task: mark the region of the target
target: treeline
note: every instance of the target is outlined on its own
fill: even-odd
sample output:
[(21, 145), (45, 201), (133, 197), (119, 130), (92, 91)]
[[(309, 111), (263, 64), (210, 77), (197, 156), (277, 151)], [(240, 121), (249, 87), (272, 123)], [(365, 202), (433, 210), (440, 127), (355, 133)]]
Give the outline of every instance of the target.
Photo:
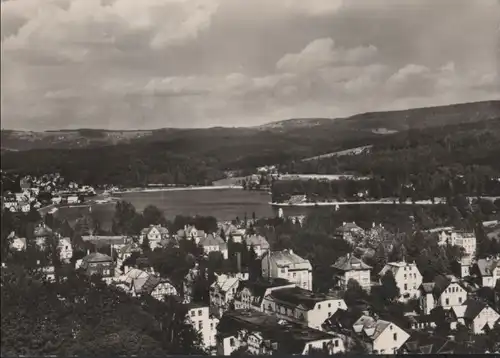
[(404, 199), (425, 200), (437, 197), (448, 197), (456, 195), (467, 195), (472, 196), (485, 195), (500, 196), (500, 162), (498, 158), (500, 154), (500, 119), (482, 122), (424, 129), (412, 129), (408, 131), (386, 136), (386, 140), (375, 144), (369, 153), (349, 156), (325, 158), (314, 161), (288, 163), (280, 168), (281, 172), (329, 174), (356, 173), (372, 177), (372, 181), (342, 181), (326, 183), (287, 183), (277, 182), (272, 186), (277, 200), (286, 200), (286, 196), (301, 193), (310, 197), (347, 199), (354, 198), (357, 193), (367, 191), (370, 198), (393, 197)]

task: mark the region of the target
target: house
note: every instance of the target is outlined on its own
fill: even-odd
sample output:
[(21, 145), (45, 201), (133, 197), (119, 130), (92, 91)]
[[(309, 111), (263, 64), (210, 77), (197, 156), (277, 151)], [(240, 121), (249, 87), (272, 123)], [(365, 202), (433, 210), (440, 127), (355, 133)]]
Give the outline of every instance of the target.
[(208, 234), (201, 238), (200, 239), (198, 244), (202, 246), (205, 253), (207, 256), (211, 252), (220, 252), (224, 259), (228, 259), (228, 248), (226, 243), (219, 235), (215, 234)]
[(55, 196), (51, 198), (51, 202), (54, 204), (61, 204), (62, 200), (62, 197), (60, 196)]
[(135, 268), (130, 270), (116, 281), (121, 284), (119, 286), (125, 289), (125, 291), (133, 295), (134, 296), (149, 295), (158, 300), (163, 301), (165, 296), (177, 296), (178, 292), (174, 285), (167, 279), (162, 278), (156, 275)]
[(273, 290), (296, 287), (295, 284), (281, 278), (271, 279), (262, 279), (255, 281), (241, 281), (236, 293), (234, 300), (235, 309), (252, 309), (264, 312), (264, 297), (268, 296)]
[(440, 306), (447, 310), (454, 306), (461, 306), (467, 300), (467, 291), (455, 276), (449, 275), (446, 276), (442, 275), (435, 276), (434, 282), (422, 283), (419, 289), (421, 290), (419, 301), (420, 308), (424, 314), (430, 314), (431, 310), (438, 306)]
[(216, 280), (212, 284), (210, 288), (210, 306), (214, 308), (221, 316), (224, 311), (230, 308), (230, 305), (233, 301), (237, 291), (239, 284), (241, 280), (234, 276), (230, 276), (225, 274), (217, 275), (216, 273)]
[(219, 227), (219, 231), (224, 233), (224, 236), (228, 241), (230, 237), (236, 243), (241, 243), (247, 231), (243, 228), (239, 228), (234, 225), (235, 224), (229, 223), (222, 223), (218, 225)]
[(410, 324), (411, 329), (416, 330), (428, 330), (433, 329), (436, 327), (436, 323), (434, 318), (432, 314), (417, 314), (413, 312), (405, 315), (408, 320)]
[(500, 278), (500, 257), (493, 258), (489, 257), (488, 258), (480, 259), (474, 264), (472, 270), (477, 276), (480, 281), (478, 283), (483, 287), (495, 287), (497, 282)]
[(30, 212), (31, 208), (31, 206), (29, 202), (20, 202), (18, 205), (19, 210), (24, 213), (26, 213)]
[(46, 247), (46, 240), (53, 235), (53, 231), (47, 226), (44, 224), (39, 224), (34, 230), (34, 234), (35, 242), (38, 248), (42, 250)]
[(348, 282), (352, 279), (358, 282), (362, 288), (368, 291), (370, 290), (371, 286), (370, 276), (372, 267), (368, 265), (353, 255), (347, 254), (347, 255), (339, 258), (332, 266), (334, 273), (334, 279), (337, 285), (343, 289), (346, 289)]
[(374, 354), (396, 354), (410, 337), (408, 333), (394, 323), (389, 321), (378, 319), (365, 315), (362, 315), (353, 325), (353, 331), (360, 336), (368, 345), (370, 351)]
[(460, 353), (459, 349), (462, 348), (460, 342), (455, 342), (452, 338), (443, 337), (425, 332), (415, 331), (411, 333), (410, 337), (400, 349), (398, 353), (401, 354), (432, 354), (436, 355), (441, 354), (453, 354)]
[(120, 235), (116, 236), (96, 235), (86, 235), (81, 237), (84, 242), (89, 242), (93, 244), (97, 247), (112, 246), (115, 250), (119, 251), (128, 244), (132, 242), (132, 238), (126, 236)]
[(218, 332), (217, 345), (217, 355), (230, 355), (238, 349), (243, 349), (252, 355), (286, 354), (295, 355), (306, 355), (314, 349), (323, 350), (328, 354), (344, 353), (345, 349), (342, 339), (336, 335), (317, 330), (258, 311), (248, 310), (235, 310), (226, 312), (222, 317), (217, 328)]
[(245, 236), (244, 241), (248, 249), (249, 249), (253, 248), (254, 252), (255, 252), (257, 257), (261, 257), (270, 250), (270, 246), (268, 242), (263, 236), (254, 234), (252, 235)]
[(80, 267), (88, 275), (100, 274), (105, 280), (110, 279), (114, 276), (114, 264), (113, 260), (110, 256), (100, 253), (97, 252), (86, 255), (82, 260)]
[(392, 262), (387, 264), (378, 275), (382, 278), (387, 272), (391, 271), (393, 275), (400, 292), (400, 301), (407, 301), (411, 299), (419, 298), (420, 292), (419, 288), (422, 283), (422, 276), (418, 269), (417, 265), (413, 262), (413, 263), (402, 261), (400, 262)]
[(351, 243), (355, 242), (357, 238), (361, 237), (366, 232), (354, 222), (348, 223), (344, 222), (342, 226), (336, 229), (335, 234), (335, 236)]
[(485, 330), (493, 328), (500, 318), (500, 314), (486, 303), (482, 301), (473, 299), (468, 299), (463, 305), (451, 307), (451, 315), (454, 322), (451, 326), (452, 329), (456, 328), (458, 323), (470, 328), (473, 334), (482, 334), (486, 333)]
[(474, 256), (476, 249), (476, 239), (475, 234), (471, 232), (459, 231), (451, 229), (445, 229), (438, 234), (438, 244), (442, 245), (461, 246), (464, 250), (466, 255), (470, 256)]
[(324, 322), (339, 309), (348, 309), (342, 295), (338, 294), (319, 294), (297, 287), (283, 288), (272, 290), (263, 300), (264, 312), (278, 316), (280, 318), (289, 320), (306, 325), (312, 328), (321, 330)]
[(140, 235), (139, 240), (139, 244), (142, 245), (143, 241), (147, 237), (149, 242), (150, 248), (153, 250), (160, 245), (161, 241), (169, 239), (169, 233), (168, 229), (159, 225), (151, 225), (147, 228), (142, 229)]
[(193, 326), (194, 330), (201, 334), (203, 344), (205, 349), (216, 348), (216, 340), (217, 326), (219, 322), (219, 319), (210, 314), (210, 310), (209, 306), (202, 303), (190, 303), (186, 305), (188, 306), (187, 318), (188, 322)]
[(71, 259), (73, 255), (73, 250), (70, 238), (64, 237), (63, 238), (59, 238), (58, 242), (58, 246), (60, 258), (62, 261), (69, 262)]
[(189, 225), (185, 225), (183, 229), (178, 230), (176, 235), (178, 239), (182, 239), (193, 240), (198, 244), (202, 238), (206, 236), (206, 233), (202, 230), (197, 230), (196, 227)]
[(70, 204), (75, 204), (79, 202), (79, 197), (76, 195), (69, 195), (67, 198), (67, 203)]
[(6, 238), (11, 241), (9, 246), (12, 250), (19, 251), (25, 251), (27, 248), (27, 242), (26, 238), (20, 238), (16, 235), (14, 231)]
[(313, 285), (312, 272), (312, 267), (310, 261), (302, 258), (296, 254), (291, 250), (275, 251), (270, 251), (263, 256), (261, 263), (262, 273), (262, 277), (267, 278), (282, 278), (297, 284), (300, 287), (307, 290), (312, 290)]
[(459, 277), (463, 279), (464, 278), (470, 276), (470, 271), (472, 263), (472, 258), (469, 256), (464, 256), (464, 257), (457, 261), (453, 263), (453, 272)]

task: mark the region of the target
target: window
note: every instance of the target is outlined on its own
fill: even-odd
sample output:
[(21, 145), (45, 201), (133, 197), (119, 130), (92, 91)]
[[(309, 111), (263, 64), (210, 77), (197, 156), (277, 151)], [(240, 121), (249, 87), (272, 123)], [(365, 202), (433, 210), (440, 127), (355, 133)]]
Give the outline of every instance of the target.
[(203, 328), (203, 321), (199, 321), (199, 330), (202, 330)]
[(404, 274), (404, 279), (407, 279), (407, 274)]
[(343, 302), (339, 301), (338, 304), (339, 307), (341, 307), (341, 303)]
[(213, 330), (214, 326), (214, 324), (212, 323), (210, 323), (210, 330)]
[(449, 298), (446, 298), (445, 301), (445, 305), (449, 305)]
[(328, 312), (328, 317), (331, 317), (331, 312)]
[(282, 272), (283, 274), (287, 272), (285, 270), (283, 267), (281, 270), (281, 274)]
[(334, 343), (334, 345), (335, 347), (339, 347), (339, 340), (335, 340)]
[(198, 310), (198, 316), (201, 316), (202, 314), (202, 310)]
[(321, 309), (321, 304), (318, 304), (318, 309)]
[(328, 303), (328, 308), (332, 307), (331, 306), (331, 303)]
[(194, 317), (195, 315), (195, 311), (191, 311), (191, 317)]
[(458, 299), (459, 303), (462, 303), (462, 297), (459, 297)]
[(393, 340), (396, 341), (397, 341), (397, 333), (394, 333), (393, 336)]
[(233, 347), (235, 346), (235, 343), (234, 338), (230, 338), (230, 346)]
[(405, 282), (404, 286), (404, 290), (407, 290), (408, 288), (408, 286)]
[(296, 277), (296, 273), (294, 271), (293, 276), (295, 279)]

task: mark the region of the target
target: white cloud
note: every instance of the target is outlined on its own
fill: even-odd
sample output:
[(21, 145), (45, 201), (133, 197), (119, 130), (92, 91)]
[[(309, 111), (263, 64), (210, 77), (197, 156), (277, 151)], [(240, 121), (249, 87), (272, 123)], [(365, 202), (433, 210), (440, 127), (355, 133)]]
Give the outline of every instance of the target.
[(314, 0), (310, 1), (284, 0), (12, 0), (1, 2), (2, 23), (1, 100), (2, 125), (6, 127), (39, 129), (76, 127), (143, 128), (177, 126), (242, 125), (300, 116), (342, 116), (365, 111), (496, 98), (500, 97), (498, 22), (500, 7), (495, 0), (418, 0)]

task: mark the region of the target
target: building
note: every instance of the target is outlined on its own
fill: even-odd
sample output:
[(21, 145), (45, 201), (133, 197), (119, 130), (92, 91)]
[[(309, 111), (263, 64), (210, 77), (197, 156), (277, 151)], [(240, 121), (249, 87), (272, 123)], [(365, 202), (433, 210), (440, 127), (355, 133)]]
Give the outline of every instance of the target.
[(478, 284), (479, 284), (483, 287), (489, 287), (494, 288), (497, 282), (500, 278), (500, 257), (496, 257), (494, 258), (489, 258), (479, 259), (473, 266), (473, 271), (477, 276), (479, 280)]
[(221, 319), (218, 327), (217, 354), (227, 356), (238, 350), (242, 350), (252, 355), (288, 354), (295, 355), (308, 355), (314, 349), (321, 350), (328, 354), (340, 353), (345, 351), (342, 339), (336, 335), (317, 330), (261, 312), (250, 310), (235, 310), (226, 312)]
[(252, 309), (264, 312), (264, 297), (268, 296), (273, 290), (296, 287), (296, 285), (284, 279), (278, 278), (274, 279), (263, 279), (256, 281), (241, 281), (234, 299), (234, 303), (235, 309)]
[(453, 263), (453, 272), (459, 277), (463, 279), (464, 278), (470, 276), (471, 271), (472, 259), (470, 256), (466, 256)]
[(368, 343), (369, 351), (374, 354), (396, 354), (409, 338), (410, 336), (407, 332), (392, 322), (374, 318), (363, 314), (353, 325), (353, 329), (355, 333), (362, 337), (365, 342)]
[(134, 296), (149, 295), (158, 300), (163, 301), (165, 296), (177, 296), (178, 292), (174, 285), (169, 280), (147, 272), (135, 268), (129, 270), (126, 274), (122, 276), (116, 281), (118, 286), (123, 288), (128, 293)]
[(410, 299), (414, 299), (419, 297), (420, 293), (419, 289), (422, 283), (422, 276), (418, 269), (417, 265), (414, 263), (410, 263), (403, 261), (399, 262), (393, 262), (389, 263), (383, 268), (379, 274), (380, 277), (384, 276), (388, 271), (392, 272), (397, 285), (400, 291), (400, 301), (407, 301)]
[(484, 334), (486, 330), (493, 328), (500, 318), (500, 314), (486, 303), (482, 301), (472, 299), (468, 299), (463, 305), (451, 307), (451, 316), (454, 321), (451, 328), (456, 328), (458, 323), (470, 328), (473, 334)]
[(114, 264), (113, 260), (110, 256), (100, 253), (97, 252), (86, 255), (82, 260), (80, 267), (82, 269), (86, 272), (87, 275), (99, 274), (105, 279), (111, 279), (114, 275)]
[(364, 235), (365, 231), (354, 222), (348, 223), (344, 222), (342, 226), (336, 229), (335, 234), (335, 236), (351, 243), (354, 243), (356, 240)]
[(193, 240), (198, 244), (202, 238), (203, 238), (207, 235), (206, 234), (203, 230), (199, 230), (195, 227), (191, 225), (185, 225), (184, 228), (177, 231), (176, 235), (178, 239), (182, 239)]
[(132, 238), (126, 236), (120, 235), (116, 236), (98, 235), (90, 235), (88, 236), (82, 236), (82, 240), (85, 242), (89, 242), (93, 244), (97, 247), (112, 246), (115, 250), (119, 251), (128, 244), (132, 242)]
[(10, 249), (17, 251), (25, 251), (27, 248), (27, 242), (26, 238), (21, 238), (16, 235), (14, 231), (13, 232), (12, 231), (6, 239), (10, 240), (10, 246), (9, 244)]
[(435, 307), (440, 306), (447, 310), (454, 306), (459, 306), (463, 305), (467, 298), (467, 291), (455, 276), (450, 275), (446, 276), (442, 275), (437, 275), (433, 282), (426, 283), (422, 283), (419, 289), (421, 291), (419, 300), (420, 308), (424, 314), (429, 314)]
[(58, 248), (61, 261), (68, 262), (70, 261), (73, 255), (73, 251), (72, 244), (70, 238), (64, 237), (63, 238), (59, 238), (58, 243)]
[(208, 255), (211, 252), (220, 252), (224, 259), (228, 259), (228, 248), (226, 242), (219, 236), (215, 234), (209, 234), (199, 239), (199, 243), (203, 248), (204, 252)]
[(160, 245), (162, 240), (168, 240), (169, 236), (169, 232), (167, 228), (163, 227), (160, 225), (150, 225), (149, 227), (142, 229), (139, 238), (139, 243), (141, 246), (146, 236), (148, 239), (150, 248), (153, 250)]
[(296, 254), (291, 250), (284, 250), (282, 251), (270, 251), (263, 256), (261, 263), (262, 273), (262, 277), (267, 278), (282, 278), (294, 283), (301, 288), (308, 290), (312, 290), (313, 286), (312, 271), (312, 267), (309, 260), (304, 259)]
[(464, 250), (466, 255), (470, 256), (474, 256), (476, 249), (476, 238), (474, 233), (462, 231), (459, 231), (447, 228), (447, 229), (441, 231), (438, 235), (438, 244), (442, 245), (461, 246)]
[(248, 249), (249, 249), (253, 248), (254, 252), (255, 252), (257, 257), (261, 257), (265, 254), (270, 250), (270, 246), (268, 242), (263, 236), (254, 234), (252, 235), (248, 235), (244, 237), (244, 241)]
[(265, 313), (273, 314), (283, 319), (294, 321), (315, 329), (321, 330), (323, 323), (339, 309), (348, 309), (342, 295), (327, 294), (319, 294), (297, 287), (290, 288), (282, 288), (271, 291), (268, 295), (264, 297), (263, 305)]
[(428, 355), (433, 354), (437, 355), (442, 354), (448, 354), (452, 355), (460, 352), (459, 349), (463, 349), (460, 345), (460, 343), (455, 341), (451, 338), (437, 336), (426, 332), (413, 331), (410, 336), (410, 337), (401, 348), (399, 352), (401, 354), (426, 354)]
[(237, 277), (224, 274), (218, 275), (216, 273), (216, 278), (215, 282), (211, 284), (210, 291), (210, 306), (214, 308), (218, 313), (221, 316), (225, 311), (229, 309), (231, 304), (232, 304), (238, 288), (239, 284), (241, 280)]
[(346, 289), (348, 282), (352, 279), (358, 282), (362, 288), (368, 291), (370, 290), (371, 286), (370, 276), (372, 267), (368, 265), (353, 255), (349, 254), (339, 258), (332, 266), (334, 273), (334, 279), (337, 285), (343, 289)]
[(187, 318), (188, 322), (192, 325), (195, 330), (200, 333), (203, 342), (204, 348), (208, 349), (216, 347), (216, 340), (217, 326), (219, 322), (219, 319), (210, 314), (209, 306), (201, 303), (190, 303), (186, 306), (188, 306)]
[(44, 224), (39, 224), (34, 230), (34, 234), (35, 242), (37, 246), (40, 250), (43, 250), (46, 246), (47, 243), (46, 240), (53, 235), (53, 231), (47, 226)]

